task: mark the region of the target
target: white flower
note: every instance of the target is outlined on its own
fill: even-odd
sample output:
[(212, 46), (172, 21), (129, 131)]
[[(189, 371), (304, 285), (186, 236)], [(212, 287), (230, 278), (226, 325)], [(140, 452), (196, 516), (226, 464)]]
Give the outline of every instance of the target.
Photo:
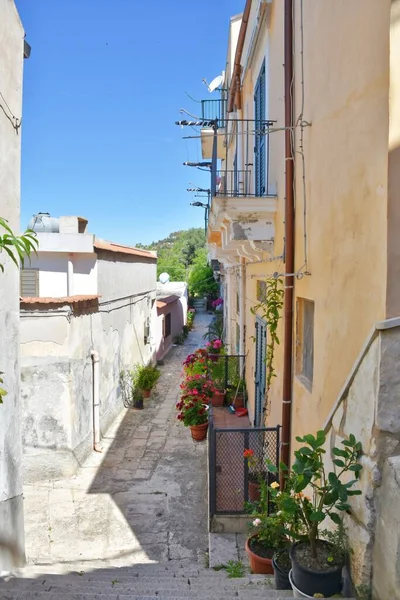
[(258, 526), (261, 524), (261, 519), (257, 518), (253, 521), (253, 526), (257, 527)]
[(278, 511), (277, 514), (277, 516), (279, 516), (283, 514), (283, 512), (282, 511)]
[(280, 491), (276, 493), (276, 497), (278, 497), (282, 494), (281, 493)]

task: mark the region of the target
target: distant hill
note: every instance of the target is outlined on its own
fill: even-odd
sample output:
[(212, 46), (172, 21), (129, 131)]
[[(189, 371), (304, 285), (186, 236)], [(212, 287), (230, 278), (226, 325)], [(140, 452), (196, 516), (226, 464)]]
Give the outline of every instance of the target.
[(136, 247), (151, 250), (157, 251), (158, 255), (158, 268), (157, 275), (163, 272), (167, 272), (170, 276), (171, 280), (180, 281), (187, 281), (190, 268), (195, 261), (196, 253), (206, 247), (205, 233), (203, 228), (189, 228), (191, 229), (173, 232), (166, 238), (152, 243), (148, 245), (136, 244)]

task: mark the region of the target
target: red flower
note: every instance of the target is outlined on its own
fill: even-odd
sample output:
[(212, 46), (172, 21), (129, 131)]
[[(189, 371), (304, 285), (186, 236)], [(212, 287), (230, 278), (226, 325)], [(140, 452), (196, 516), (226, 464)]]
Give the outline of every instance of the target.
[(254, 451), (251, 449), (245, 449), (243, 455), (245, 458), (249, 458), (254, 456)]

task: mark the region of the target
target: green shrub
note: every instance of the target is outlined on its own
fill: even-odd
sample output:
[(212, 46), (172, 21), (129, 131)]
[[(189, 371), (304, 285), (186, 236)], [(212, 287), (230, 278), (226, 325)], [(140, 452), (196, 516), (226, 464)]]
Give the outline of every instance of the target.
[(158, 368), (150, 365), (146, 366), (137, 364), (132, 372), (132, 377), (134, 385), (137, 388), (144, 391), (151, 390), (157, 382), (161, 374)]

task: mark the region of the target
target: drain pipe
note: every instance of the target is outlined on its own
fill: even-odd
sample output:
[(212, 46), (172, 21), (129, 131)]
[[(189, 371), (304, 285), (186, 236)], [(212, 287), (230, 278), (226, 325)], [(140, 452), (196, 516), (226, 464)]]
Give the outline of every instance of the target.
[(100, 446), (100, 411), (99, 413), (100, 405), (100, 380), (99, 373), (100, 375), (99, 367), (100, 361), (99, 357), (99, 353), (95, 350), (91, 350), (92, 365), (93, 379), (92, 378), (93, 391), (92, 395), (93, 401), (93, 448), (96, 452), (100, 452), (103, 450)]
[[(295, 220), (294, 207), (294, 159), (292, 145), (293, 107), (293, 0), (285, 0), (284, 5), (284, 68), (285, 96), (285, 237), (285, 263), (284, 296), (284, 343), (282, 417), (281, 452), (281, 460), (289, 467), (290, 457), (291, 422), (292, 402), (293, 338), (293, 314), (295, 249), (294, 244), (294, 224)], [(281, 472), (281, 485), (283, 482), (283, 476)]]

